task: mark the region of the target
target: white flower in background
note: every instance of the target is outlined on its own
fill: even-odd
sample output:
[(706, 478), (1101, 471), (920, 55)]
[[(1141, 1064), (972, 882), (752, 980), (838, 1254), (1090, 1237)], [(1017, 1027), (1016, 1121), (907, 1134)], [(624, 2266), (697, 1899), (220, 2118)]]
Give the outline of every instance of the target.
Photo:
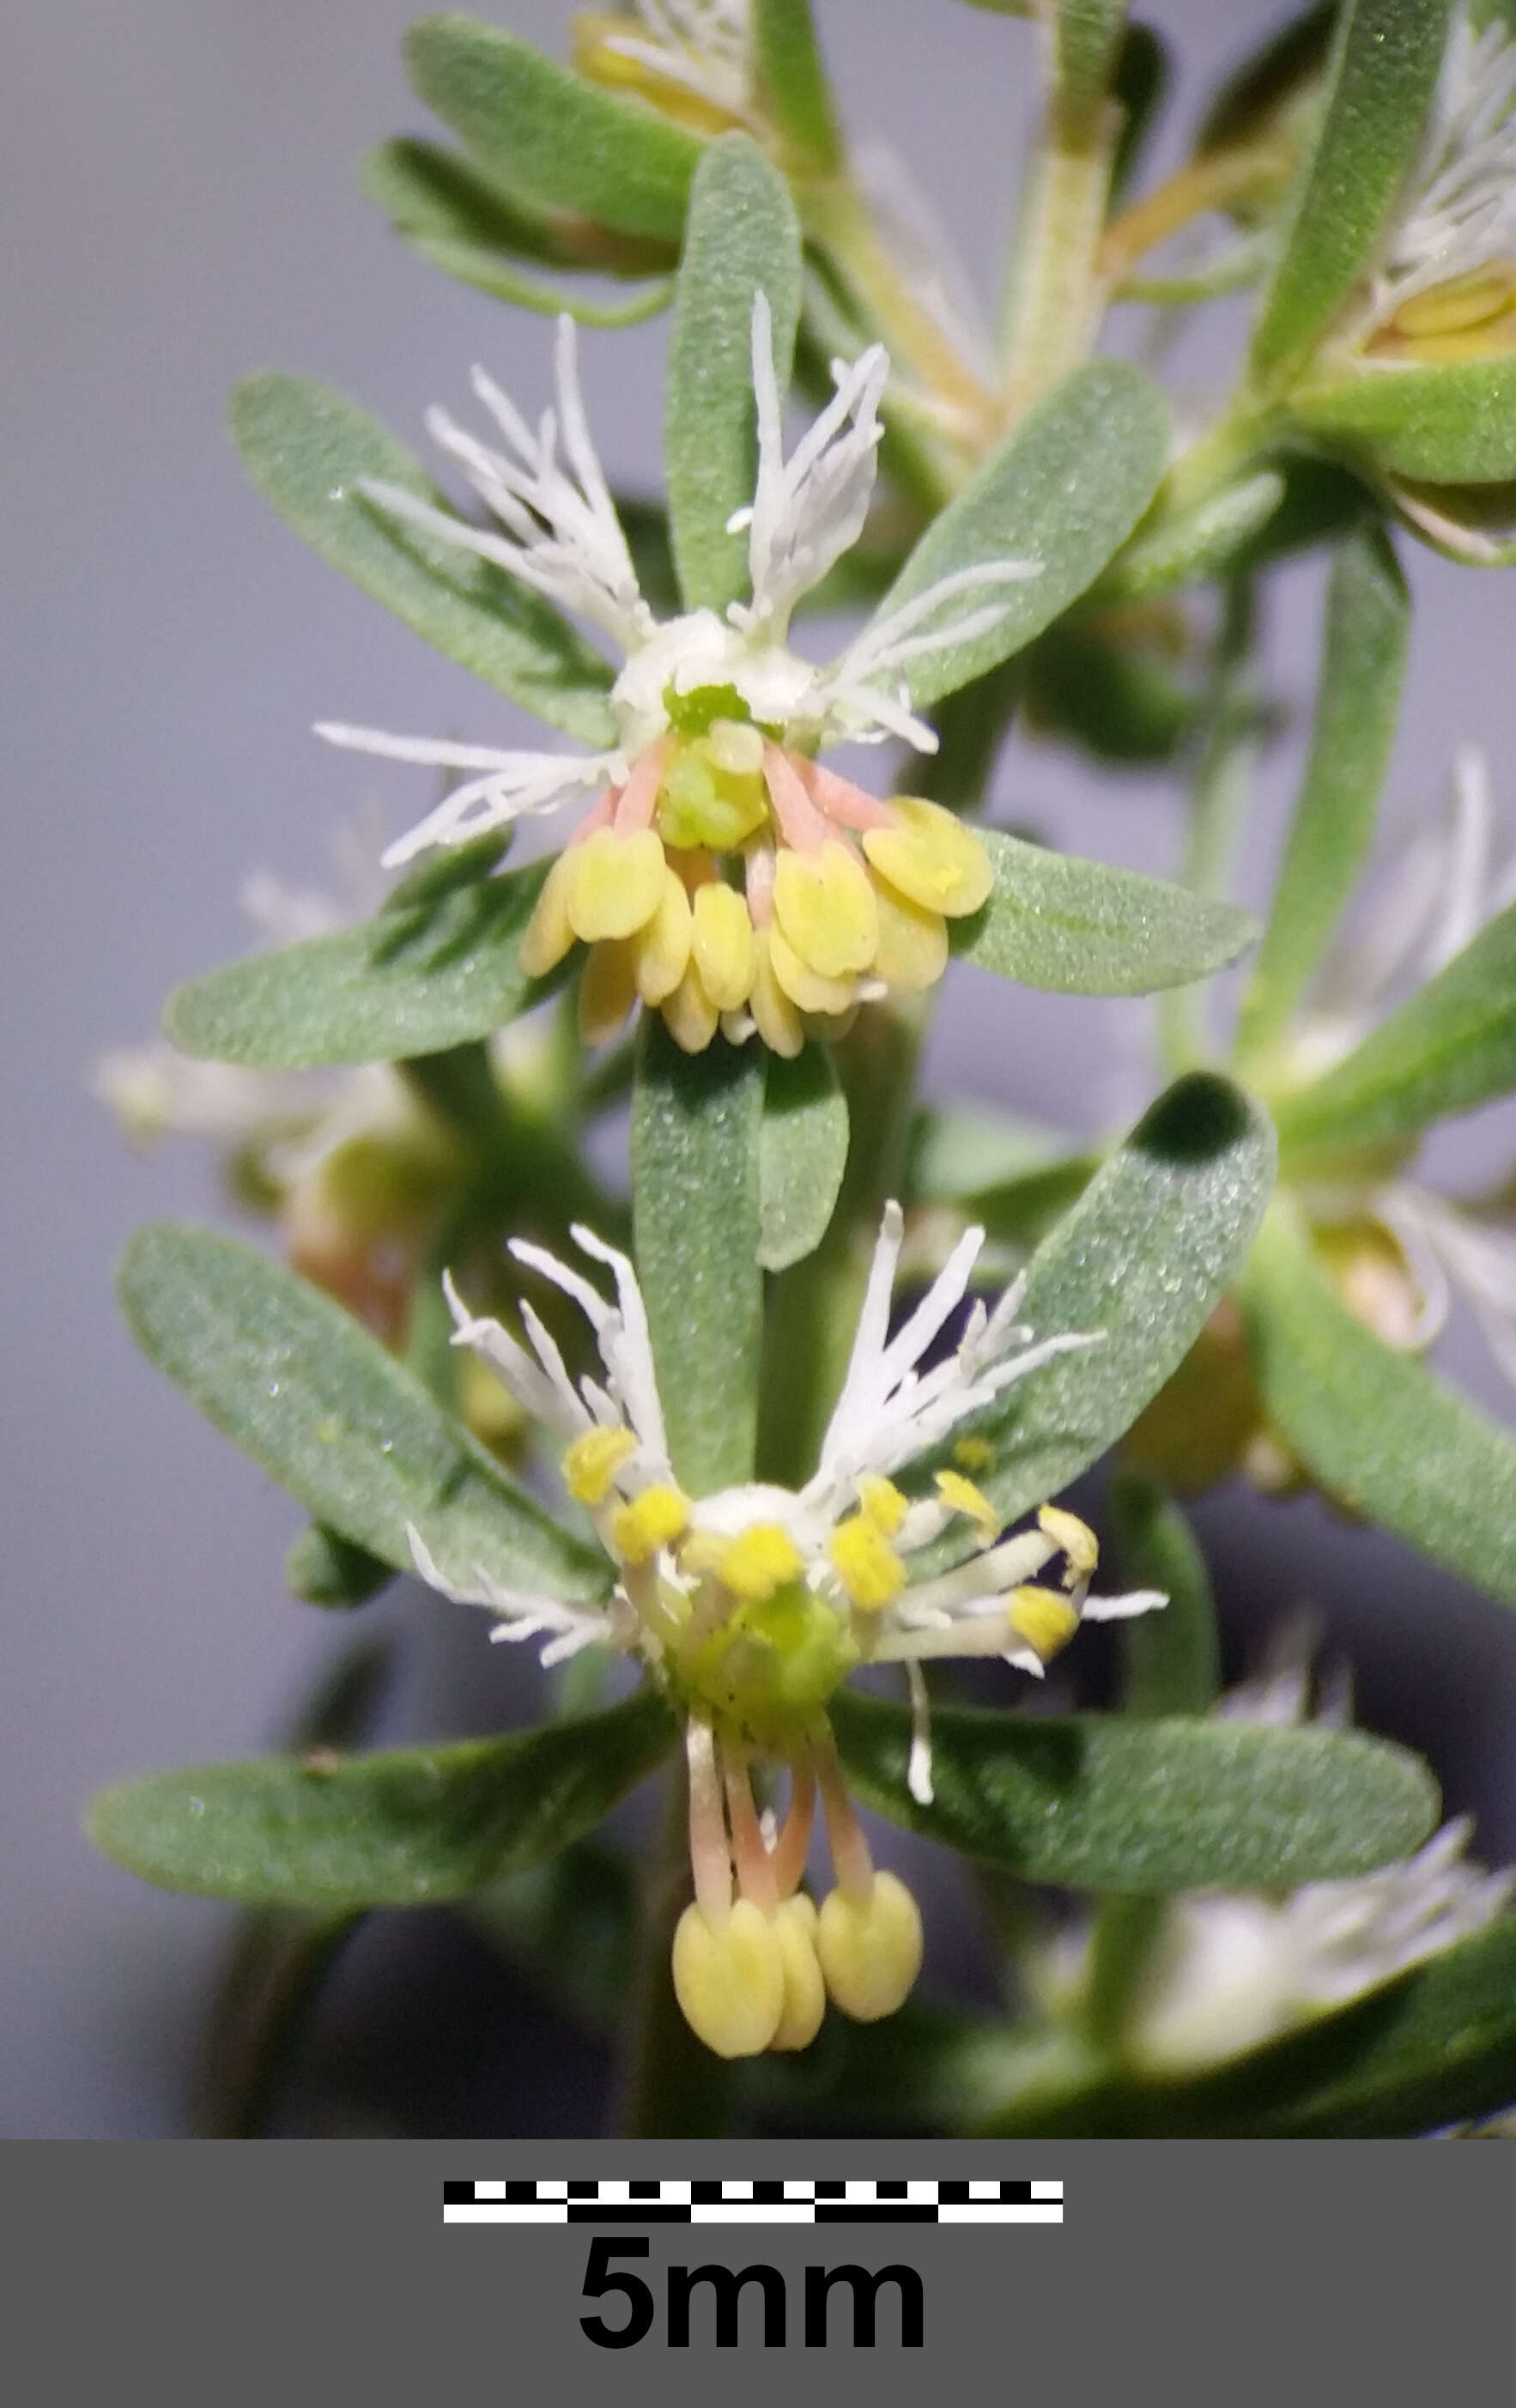
[[(1417, 1855), (1368, 1876), (1307, 1885), (1288, 1892), (1193, 1892), (1172, 1899), (1131, 2011), (1123, 2044), (1135, 2066), (1160, 2078), (1206, 2071), (1351, 2003), (1480, 1929), (1503, 1911), (1516, 1886), (1516, 1871), (1490, 1873), (1464, 1859), (1473, 1825), (1466, 1815), (1447, 1823)], [(1313, 1717), (1309, 1713), (1310, 1670), (1297, 1632), (1289, 1638), (1277, 1670), (1227, 1694), (1215, 1708), (1218, 1718), (1273, 1724), (1341, 1723), (1349, 1719), (1345, 1695), (1332, 1699)], [(1049, 1997), (1062, 2013), (1080, 1999), (1089, 1973), (1089, 1932), (1082, 1929), (1056, 1944), (1044, 1970)]]
[[(876, 1870), (843, 1784), (824, 1710), (831, 1694), (861, 1664), (903, 1663), (914, 1708), (908, 1784), (919, 1801), (931, 1800), (931, 1750), (922, 1663), (935, 1656), (996, 1656), (1037, 1675), (1085, 1620), (1137, 1614), (1165, 1602), (1152, 1591), (1100, 1599), (1089, 1594), (1098, 1555), (1094, 1534), (1071, 1512), (1044, 1505), (1031, 1528), (1002, 1538), (996, 1511), (963, 1469), (938, 1470), (932, 1494), (909, 1499), (893, 1475), (935, 1452), (957, 1426), (1044, 1362), (1099, 1340), (1089, 1334), (1035, 1337), (1018, 1323), (1019, 1284), (990, 1309), (976, 1301), (958, 1343), (929, 1369), (922, 1365), (965, 1300), (984, 1232), (973, 1229), (892, 1338), (889, 1310), (904, 1224), (894, 1204), (887, 1206), (844, 1383), (811, 1480), (798, 1491), (753, 1482), (694, 1498), (681, 1491), (670, 1460), (643, 1302), (632, 1265), (585, 1229), (573, 1232), (581, 1253), (611, 1271), (615, 1303), (578, 1270), (522, 1242), (511, 1254), (579, 1305), (594, 1332), (603, 1376), (575, 1381), (532, 1303), (520, 1304), (525, 1348), (496, 1321), (473, 1317), (449, 1283), (456, 1341), (487, 1361), (522, 1409), (562, 1441), (565, 1484), (588, 1512), (616, 1575), (609, 1603), (595, 1609), (511, 1588), (482, 1567), (437, 1566), (420, 1529), (410, 1539), (421, 1575), (450, 1597), (491, 1609), (501, 1639), (537, 1641), (548, 1664), (596, 1641), (638, 1657), (686, 1720), (694, 1893), (675, 1943), (675, 1985), (691, 2026), (722, 2055), (808, 2045), (829, 1993), (847, 2013), (867, 2020), (894, 2011), (911, 1986), (921, 1957), (920, 1916), (902, 1883)], [(799, 1894), (817, 1789), (823, 1799), (838, 1885), (819, 1911)], [(761, 1764), (788, 1769), (792, 1798), (782, 1826), (759, 1822), (751, 1774)], [(954, 1525), (972, 1551), (954, 1570), (917, 1571), (912, 1558)], [(991, 1452), (984, 1440), (964, 1439), (956, 1459), (980, 1469)], [(1037, 1578), (1061, 1559), (1055, 1585)]]
[(579, 72), (600, 84), (632, 88), (651, 103), (708, 132), (759, 122), (756, 69), (749, 0), (632, 0), (620, 15), (599, 12), (577, 16), (572, 26), (572, 61)]
[(1348, 333), (1377, 362), (1407, 360), (1426, 364), (1473, 357), (1516, 346), (1516, 43), (1497, 17), (1476, 32), (1465, 8), (1455, 18), (1421, 151), (1400, 197), (1364, 302)]
[(753, 501), (732, 521), (747, 537), (752, 601), (657, 623), (645, 601), (584, 417), (571, 320), (559, 322), (556, 406), (533, 431), (493, 380), (476, 369), (474, 388), (504, 443), (493, 449), (433, 409), (428, 429), (465, 474), (496, 524), (483, 529), (388, 484), (364, 489), (389, 513), (492, 562), (600, 631), (625, 658), (609, 697), (619, 731), (614, 749), (588, 756), (486, 748), (327, 723), (317, 731), (336, 745), (461, 774), (462, 782), (384, 856), (388, 867), (589, 795), (596, 798), (551, 871), (521, 952), (524, 967), (542, 976), (581, 941), (593, 947), (580, 992), (581, 1026), (592, 1040), (613, 1033), (637, 1000), (659, 1010), (684, 1050), (702, 1051), (721, 1026), (737, 1043), (756, 1030), (775, 1052), (797, 1054), (808, 1028), (836, 1034), (860, 1001), (932, 985), (947, 963), (946, 920), (977, 910), (993, 883), (984, 848), (953, 814), (917, 797), (880, 801), (813, 759), (824, 743), (897, 739), (930, 752), (937, 738), (910, 708), (904, 672), (911, 662), (984, 633), (1005, 615), (1004, 589), (1039, 572), (1036, 562), (987, 563), (949, 575), (869, 626), (828, 666), (813, 666), (786, 644), (793, 609), (860, 536), (872, 494), (888, 357), (877, 345), (848, 367), (835, 364), (836, 395), (786, 459), (767, 300), (754, 294), (751, 347), (759, 456)]
[[(1449, 804), (1441, 823), (1418, 832), (1388, 866), (1366, 922), (1354, 939), (1338, 944), (1323, 968), (1309, 1011), (1298, 1020), (1288, 1041), (1287, 1085), (1320, 1076), (1354, 1049), (1386, 1013), (1454, 959), (1495, 914), (1516, 900), (1516, 862), (1495, 869), (1494, 812), (1487, 763), (1478, 750), (1464, 747), (1455, 757)], [(1444, 1197), (1396, 1165), (1374, 1173), (1312, 1177), (1296, 1190), (1337, 1271), (1346, 1299), (1386, 1342), (1410, 1351), (1428, 1347), (1442, 1331), (1455, 1292), (1471, 1306), (1493, 1356), (1507, 1378), (1516, 1384), (1516, 1223), (1506, 1201), (1461, 1202)]]
[[(420, 1243), (443, 1181), (456, 1172), (454, 1144), (391, 1067), (383, 1064), (279, 1072), (191, 1057), (162, 1038), (102, 1053), (91, 1070), (90, 1089), (137, 1144), (178, 1135), (211, 1143), (239, 1199), (276, 1218), (290, 1259), (307, 1277), (335, 1296), (389, 1344), (403, 1335)], [(342, 897), (284, 884), (265, 872), (246, 881), (239, 901), (262, 945), (279, 946), (326, 935), (378, 908), (384, 887), (374, 872), (372, 829), (341, 830), (334, 843)]]

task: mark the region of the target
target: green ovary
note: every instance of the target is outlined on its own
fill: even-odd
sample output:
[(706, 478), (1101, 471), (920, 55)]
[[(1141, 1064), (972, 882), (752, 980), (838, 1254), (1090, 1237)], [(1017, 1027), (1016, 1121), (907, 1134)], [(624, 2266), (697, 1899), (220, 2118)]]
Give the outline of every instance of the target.
[(837, 1612), (798, 1582), (787, 1584), (761, 1601), (735, 1605), (728, 1618), (675, 1658), (669, 1670), (687, 1707), (709, 1716), (720, 1736), (781, 1757), (803, 1746), (827, 1699), (859, 1662), (858, 1649)]
[(759, 761), (762, 748), (755, 732), (722, 721), (713, 732), (683, 742), (664, 779), (656, 808), (656, 828), (665, 844), (676, 850), (734, 851), (765, 824), (767, 816), (766, 792), (759, 767), (745, 766), (743, 737), (749, 738)]

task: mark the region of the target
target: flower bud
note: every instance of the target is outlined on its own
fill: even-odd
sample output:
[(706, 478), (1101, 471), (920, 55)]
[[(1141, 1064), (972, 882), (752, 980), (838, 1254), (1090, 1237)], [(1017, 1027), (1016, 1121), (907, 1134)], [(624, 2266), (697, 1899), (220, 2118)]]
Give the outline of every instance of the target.
[(856, 2021), (875, 2021), (898, 2010), (912, 1986), (922, 1963), (923, 1942), (920, 1913), (908, 1889), (894, 1873), (877, 1872), (866, 1894), (856, 1894), (839, 1887), (827, 1896), (820, 1911), (816, 1946), (827, 1989), (838, 2006)]
[(692, 1903), (681, 1915), (675, 1933), (672, 1954), (673, 1985), (680, 2009), (696, 2036), (717, 2056), (733, 2058), (759, 2054), (772, 2042), (787, 2003), (785, 1957), (778, 1929), (749, 1899), (738, 1899), (723, 1922), (710, 1921), (699, 1906)]

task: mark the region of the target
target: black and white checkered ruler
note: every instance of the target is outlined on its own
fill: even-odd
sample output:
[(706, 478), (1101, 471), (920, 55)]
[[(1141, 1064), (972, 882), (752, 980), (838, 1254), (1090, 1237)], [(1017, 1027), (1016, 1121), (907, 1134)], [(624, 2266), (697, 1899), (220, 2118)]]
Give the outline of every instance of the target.
[(1062, 2180), (994, 2179), (562, 2179), (450, 2180), (444, 2184), (444, 2222), (475, 2224), (599, 2225), (796, 2223), (1062, 2224), (1065, 2215)]

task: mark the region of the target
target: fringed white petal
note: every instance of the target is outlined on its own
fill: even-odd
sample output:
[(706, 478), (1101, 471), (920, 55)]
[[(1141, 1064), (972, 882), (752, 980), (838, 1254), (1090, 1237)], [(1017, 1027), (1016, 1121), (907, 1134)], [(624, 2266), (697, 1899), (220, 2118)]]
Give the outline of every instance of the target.
[(751, 323), (751, 363), (756, 404), (759, 459), (752, 505), (733, 521), (733, 531), (748, 526), (751, 606), (732, 606), (733, 624), (781, 642), (794, 605), (858, 539), (876, 481), (877, 450), (883, 430), (878, 412), (890, 368), (882, 346), (873, 345), (850, 366), (839, 361), (832, 364), (837, 391), (787, 460), (783, 457), (781, 404), (773, 361), (771, 311), (765, 293), (754, 294)]

